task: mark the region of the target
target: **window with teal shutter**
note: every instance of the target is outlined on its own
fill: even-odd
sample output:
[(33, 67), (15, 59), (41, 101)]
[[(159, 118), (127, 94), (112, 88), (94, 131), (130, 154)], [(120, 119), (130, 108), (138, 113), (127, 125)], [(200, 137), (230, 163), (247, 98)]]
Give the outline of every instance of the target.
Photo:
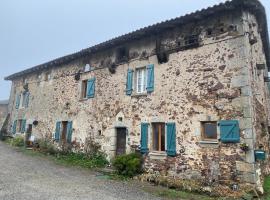
[(170, 156), (175, 156), (176, 154), (176, 127), (175, 123), (168, 123), (166, 124), (167, 138), (167, 155)]
[(17, 128), (17, 120), (14, 120), (12, 128), (12, 133), (15, 134), (16, 134), (17, 130), (16, 132)]
[(132, 69), (128, 69), (127, 75), (126, 90), (126, 95), (130, 95), (129, 96), (132, 94), (133, 88), (133, 71)]
[(152, 64), (150, 65), (148, 65), (147, 68), (147, 86), (146, 88), (148, 93), (150, 93), (154, 91), (154, 65)]
[(239, 124), (237, 120), (224, 120), (219, 122), (220, 132), (220, 138), (221, 142), (226, 143), (236, 143), (240, 142), (240, 133)]
[(148, 128), (149, 124), (147, 123), (142, 123), (141, 126), (141, 153), (143, 153), (143, 154), (148, 152), (149, 148), (148, 150)]
[(20, 132), (23, 133), (25, 133), (26, 127), (26, 121), (24, 118), (21, 122), (21, 128)]
[(87, 98), (94, 98), (95, 94), (95, 80), (97, 79), (93, 78), (91, 79), (89, 79), (87, 83)]
[(27, 91), (26, 95), (25, 99), (26, 97), (25, 102), (25, 108), (28, 108), (29, 104), (30, 93), (28, 92)]
[(61, 122), (57, 122), (56, 124), (55, 135), (55, 141), (58, 142), (60, 141), (60, 136)]
[(21, 94), (17, 94), (16, 99), (16, 109), (19, 109), (20, 103)]
[(69, 121), (67, 125), (67, 142), (70, 143), (72, 142), (72, 131), (73, 133), (72, 121)]

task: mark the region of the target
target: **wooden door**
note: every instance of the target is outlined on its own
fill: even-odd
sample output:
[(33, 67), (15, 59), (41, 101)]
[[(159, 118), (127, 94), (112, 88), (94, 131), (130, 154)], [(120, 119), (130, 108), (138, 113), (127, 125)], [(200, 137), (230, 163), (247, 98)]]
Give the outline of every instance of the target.
[(116, 155), (121, 155), (126, 153), (126, 128), (118, 128), (116, 129), (117, 133), (116, 149)]

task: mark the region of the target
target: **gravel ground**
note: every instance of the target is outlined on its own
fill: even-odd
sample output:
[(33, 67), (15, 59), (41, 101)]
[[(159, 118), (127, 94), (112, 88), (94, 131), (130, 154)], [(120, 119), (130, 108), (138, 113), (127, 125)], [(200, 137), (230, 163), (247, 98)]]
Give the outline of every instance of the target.
[(1, 142), (0, 143), (0, 200), (93, 200), (114, 200), (119, 199), (126, 200), (149, 200), (160, 199), (143, 191), (134, 183), (113, 181), (100, 178), (98, 172), (93, 172), (89, 170), (75, 168), (58, 165), (45, 158), (39, 157), (32, 157), (21, 152)]

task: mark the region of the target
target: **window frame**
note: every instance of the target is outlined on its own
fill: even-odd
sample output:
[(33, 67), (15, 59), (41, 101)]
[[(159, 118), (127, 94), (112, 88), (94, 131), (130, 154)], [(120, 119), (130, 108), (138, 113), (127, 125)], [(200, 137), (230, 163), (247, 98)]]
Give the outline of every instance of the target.
[(81, 86), (80, 99), (83, 100), (88, 99), (87, 96), (87, 89), (88, 79), (83, 80), (81, 82)]
[[(150, 130), (149, 135), (151, 139), (149, 140), (150, 144), (148, 144), (150, 148), (149, 149), (153, 152), (160, 152), (165, 153), (167, 149), (167, 140), (166, 123), (164, 122), (152, 122), (150, 126), (149, 125)], [(157, 144), (161, 145), (161, 146), (158, 146), (158, 150), (156, 149), (154, 149), (154, 127), (155, 125), (159, 125), (160, 126), (159, 129), (160, 131), (160, 128), (163, 128), (164, 132), (164, 150), (162, 150), (162, 145), (162, 140), (157, 142), (159, 143)], [(158, 139), (162, 139), (162, 133), (160, 134)], [(161, 127), (162, 126), (164, 127)]]
[[(216, 121), (202, 121), (200, 122), (201, 130), (201, 137), (202, 141), (218, 141), (218, 122)], [(205, 131), (205, 124), (215, 124), (215, 129), (216, 131), (215, 136), (216, 136), (215, 138), (211, 138), (207, 137), (207, 135)]]
[[(141, 67), (139, 67), (135, 69), (135, 74), (134, 79), (135, 77), (134, 83), (136, 94), (146, 94), (147, 92), (147, 75), (148, 77), (147, 71), (147, 67), (145, 66)], [(140, 74), (142, 75), (141, 79), (140, 84), (140, 89), (143, 89), (139, 91), (139, 82), (138, 75), (139, 71), (144, 72)]]

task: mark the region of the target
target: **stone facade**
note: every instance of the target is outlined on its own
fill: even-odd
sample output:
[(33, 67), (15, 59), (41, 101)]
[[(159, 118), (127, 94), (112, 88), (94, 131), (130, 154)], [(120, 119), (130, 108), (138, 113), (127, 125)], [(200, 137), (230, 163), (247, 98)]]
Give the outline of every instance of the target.
[[(203, 180), (207, 185), (216, 182), (221, 184), (244, 183), (256, 184), (260, 191), (264, 175), (269, 173), (269, 157), (264, 161), (255, 161), (254, 150), (262, 149), (269, 155), (268, 111), (269, 107), (269, 92), (264, 79), (267, 74), (267, 61), (263, 47), (263, 41), (260, 31), (261, 26), (259, 20), (254, 14), (244, 10), (235, 9), (230, 12), (217, 12), (214, 8), (210, 8), (216, 15), (210, 19), (206, 17), (176, 26), (171, 27), (157, 35), (153, 34), (147, 34), (142, 38), (129, 41), (120, 46), (128, 50), (128, 58), (119, 62), (117, 52), (118, 46), (107, 48), (101, 51), (84, 55), (63, 64), (50, 66), (35, 72), (30, 72), (12, 78), (12, 87), (9, 108), (11, 112), (10, 128), (12, 132), (13, 120), (26, 119), (26, 126), (31, 125), (35, 120), (39, 123), (32, 126), (32, 134), (39, 138), (45, 137), (54, 138), (57, 121), (73, 121), (72, 142), (83, 149), (85, 140), (90, 138), (99, 143), (110, 159), (115, 156), (117, 139), (117, 128), (126, 128), (126, 153), (140, 146), (141, 136), (141, 123), (146, 122), (150, 124), (158, 122), (167, 123), (173, 121), (176, 125), (176, 157), (167, 156), (165, 152), (156, 152), (151, 149), (153, 140), (151, 127), (148, 140), (149, 152), (144, 155), (145, 161), (144, 165), (147, 172), (182, 178)], [(217, 122), (221, 120), (239, 120), (240, 131), (240, 143), (228, 143), (220, 142), (220, 131), (217, 127), (217, 139), (213, 141), (205, 141), (202, 136), (202, 122)], [(135, 87), (131, 96), (126, 95), (127, 69), (135, 70), (150, 64), (154, 64), (154, 92), (137, 95)], [(83, 80), (95, 79), (95, 98), (81, 99)], [(30, 95), (28, 108), (21, 106), (16, 109), (16, 96), (25, 91), (25, 84)], [(190, 35), (199, 35), (196, 46), (182, 45)], [(249, 145), (249, 152), (243, 152), (240, 148), (241, 142)], [(161, 64), (157, 49), (164, 53), (165, 61)], [(83, 72), (86, 64), (91, 66), (90, 72)], [(135, 79), (133, 85), (137, 85)]]
[(0, 130), (1, 128), (2, 127), (5, 120), (8, 114), (8, 101), (0, 101)]

